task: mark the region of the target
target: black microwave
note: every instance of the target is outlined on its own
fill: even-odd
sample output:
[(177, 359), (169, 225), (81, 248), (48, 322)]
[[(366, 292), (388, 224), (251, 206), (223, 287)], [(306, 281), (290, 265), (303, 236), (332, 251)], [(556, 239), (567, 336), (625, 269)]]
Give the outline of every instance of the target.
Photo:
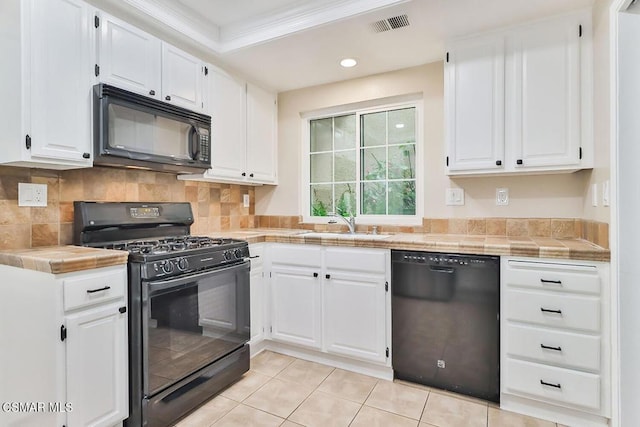
[(106, 84), (102, 83), (93, 87), (94, 137), (94, 165), (129, 167), (178, 173), (197, 173), (211, 168), (211, 117)]

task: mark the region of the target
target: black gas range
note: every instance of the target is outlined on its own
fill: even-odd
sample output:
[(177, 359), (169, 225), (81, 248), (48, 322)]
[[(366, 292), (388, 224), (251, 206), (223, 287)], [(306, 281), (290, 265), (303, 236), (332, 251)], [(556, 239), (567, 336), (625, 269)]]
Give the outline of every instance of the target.
[(74, 202), (74, 242), (79, 245), (128, 251), (129, 357), (130, 416), (125, 422), (125, 426), (168, 426), (236, 380), (249, 369), (250, 306), (249, 297), (249, 281), (250, 271), (248, 243), (241, 240), (189, 235), (193, 218), (190, 203)]

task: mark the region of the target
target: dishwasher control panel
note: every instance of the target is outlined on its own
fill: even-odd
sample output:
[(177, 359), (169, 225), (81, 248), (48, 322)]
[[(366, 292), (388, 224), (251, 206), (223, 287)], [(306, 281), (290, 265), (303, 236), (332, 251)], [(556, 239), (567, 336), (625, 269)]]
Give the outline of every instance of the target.
[(472, 255), (451, 254), (441, 253), (436, 253), (413, 251), (406, 251), (398, 250), (392, 252), (392, 261), (398, 262), (424, 264), (437, 265), (449, 265), (453, 266), (457, 265), (468, 266), (483, 266), (488, 263), (494, 263), (499, 262), (499, 257), (494, 256)]

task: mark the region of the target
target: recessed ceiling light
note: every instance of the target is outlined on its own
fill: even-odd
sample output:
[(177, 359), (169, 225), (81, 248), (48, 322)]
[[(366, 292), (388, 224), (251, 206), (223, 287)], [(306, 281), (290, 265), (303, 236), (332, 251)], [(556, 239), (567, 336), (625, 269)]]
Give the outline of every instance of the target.
[(398, 123), (394, 126), (398, 129), (404, 128), (405, 127), (404, 123)]
[(340, 65), (343, 67), (347, 68), (354, 67), (356, 64), (357, 66), (357, 61), (355, 59), (351, 58), (345, 58), (340, 61)]

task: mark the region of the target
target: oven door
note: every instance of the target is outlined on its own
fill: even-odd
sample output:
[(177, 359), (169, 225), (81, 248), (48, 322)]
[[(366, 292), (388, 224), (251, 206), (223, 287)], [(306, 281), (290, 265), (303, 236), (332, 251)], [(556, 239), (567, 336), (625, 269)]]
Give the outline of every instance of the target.
[(250, 310), (249, 293), (250, 265), (247, 260), (240, 264), (172, 279), (142, 282), (142, 316), (143, 342), (142, 351), (144, 396), (152, 396), (244, 345), (250, 339)]

